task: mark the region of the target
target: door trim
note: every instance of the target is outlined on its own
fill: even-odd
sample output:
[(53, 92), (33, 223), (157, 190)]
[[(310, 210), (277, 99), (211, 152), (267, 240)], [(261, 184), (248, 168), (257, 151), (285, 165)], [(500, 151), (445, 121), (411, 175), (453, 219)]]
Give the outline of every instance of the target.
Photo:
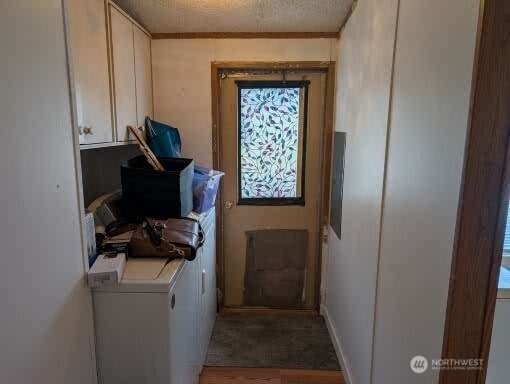
[(266, 316), (290, 316), (294, 315), (307, 316), (319, 316), (320, 314), (317, 309), (284, 309), (262, 308), (253, 307), (245, 308), (234, 308), (226, 307), (222, 309), (222, 315), (231, 315)]
[(509, 146), (510, 128), (510, 25), (510, 4), (505, 0), (481, 0), (481, 7), (472, 87), (472, 96), (462, 184), (452, 262), (449, 293), (444, 333), (442, 359), (484, 359), (483, 370), (441, 370), (439, 384), (481, 384), (485, 382), (496, 299), (510, 187), (510, 167), (505, 166), (510, 158)]
[[(321, 218), (319, 230), (321, 234), (329, 222), (329, 216), (331, 173), (332, 141), (334, 126), (334, 113), (336, 61), (286, 61), (282, 62), (211, 62), (212, 135), (213, 167), (217, 169), (222, 169), (221, 158), (221, 110), (220, 73), (224, 70), (285, 70), (322, 71), (326, 74), (326, 88), (323, 131), (322, 135), (323, 149), (321, 159), (321, 200), (319, 216)], [(224, 295), (225, 287), (223, 244), (223, 218), (222, 189), (221, 187), (216, 202), (216, 221), (217, 225), (216, 240), (217, 268), (217, 286)], [(322, 260), (322, 240), (318, 252), (319, 256), (315, 292), (316, 309), (320, 309), (320, 295)], [(219, 301), (220, 311), (223, 311), (223, 301)], [(318, 238), (323, 240), (323, 235)]]

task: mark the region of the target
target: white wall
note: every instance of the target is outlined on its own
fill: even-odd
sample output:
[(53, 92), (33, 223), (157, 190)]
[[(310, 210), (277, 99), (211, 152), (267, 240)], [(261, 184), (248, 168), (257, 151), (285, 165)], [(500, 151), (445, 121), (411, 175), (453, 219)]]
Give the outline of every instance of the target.
[[(440, 358), (454, 233), (461, 178), (468, 115), (479, 0), (438, 0), (360, 1), (340, 39), (337, 117), (336, 130), (347, 132), (342, 240), (338, 240), (330, 230), (326, 309), (330, 323), (337, 335), (353, 384), (436, 383), (438, 376), (437, 370), (417, 375), (409, 369), (410, 358), (419, 354), (429, 358)], [(387, 114), (390, 59), (378, 51), (381, 46), (386, 53), (392, 52), (392, 23), (399, 9), (390, 110)]]
[(326, 297), (323, 308), (342, 349), (345, 370), (350, 373), (352, 382), (362, 384), (369, 383), (372, 352), (372, 334), (374, 323), (374, 312), (382, 196), (391, 77), (397, 6), (397, 0), (364, 0), (359, 2), (340, 38), (338, 61), (336, 130), (346, 132), (346, 146), (343, 197), (342, 228), (342, 241), (338, 239), (334, 231), (330, 228)]
[(62, 4), (60, 0), (3, 0), (0, 4), (0, 46), (4, 49), (0, 65), (0, 208), (0, 343), (0, 382), (16, 384), (40, 383), (45, 384), (90, 384), (96, 381), (92, 347), (92, 317), (90, 297), (83, 280), (84, 270), (81, 251), (80, 222), (70, 106), (68, 72), (65, 49)]
[(391, 109), (383, 211), (374, 350), (373, 375), (375, 383), (432, 383), (437, 381), (438, 371), (430, 370), (418, 376), (409, 370), (410, 359), (417, 354), (430, 358), (440, 358), (441, 354), (455, 229), (469, 111), (471, 86), (479, 8), (479, 0), (407, 0), (400, 2), (399, 20), (396, 46), (392, 104)]
[(510, 334), (509, 330), (510, 318), (510, 299), (498, 299), (496, 303), (495, 316), (493, 326), (491, 346), (487, 371), (486, 384), (502, 384), (508, 382), (508, 365), (510, 358)]
[(155, 118), (179, 128), (183, 142), (183, 156), (193, 157), (198, 164), (212, 166), (211, 62), (216, 61), (328, 61), (335, 58), (337, 39), (169, 39), (165, 40), (152, 40), (152, 51)]

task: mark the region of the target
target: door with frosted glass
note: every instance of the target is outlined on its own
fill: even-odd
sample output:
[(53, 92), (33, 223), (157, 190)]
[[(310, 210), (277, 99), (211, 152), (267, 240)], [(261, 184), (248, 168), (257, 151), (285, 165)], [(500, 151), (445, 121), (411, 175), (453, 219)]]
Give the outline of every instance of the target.
[(223, 74), (221, 82), (221, 162), (225, 175), (223, 187), (223, 224), (224, 275), (225, 281), (224, 305), (228, 307), (311, 308), (316, 306), (316, 285), (318, 277), (320, 234), (321, 159), (326, 73), (309, 73), (280, 74), (234, 73)]

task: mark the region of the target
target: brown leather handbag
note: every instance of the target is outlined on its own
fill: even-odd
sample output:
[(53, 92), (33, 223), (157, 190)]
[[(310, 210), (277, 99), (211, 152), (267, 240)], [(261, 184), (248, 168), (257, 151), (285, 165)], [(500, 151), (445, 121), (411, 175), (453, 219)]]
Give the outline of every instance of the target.
[(204, 233), (199, 222), (190, 218), (183, 218), (177, 219), (173, 218), (162, 220), (147, 218), (136, 229), (133, 233), (129, 245), (129, 257), (136, 258), (184, 258), (191, 261), (195, 259), (197, 251), (204, 244)]

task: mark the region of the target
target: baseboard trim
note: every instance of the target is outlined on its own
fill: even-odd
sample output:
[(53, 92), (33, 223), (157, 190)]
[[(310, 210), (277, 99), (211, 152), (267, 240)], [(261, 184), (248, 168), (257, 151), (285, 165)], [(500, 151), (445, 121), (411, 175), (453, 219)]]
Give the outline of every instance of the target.
[(346, 384), (354, 384), (352, 380), (351, 372), (344, 354), (340, 343), (339, 338), (329, 316), (328, 308), (323, 304), (321, 304), (320, 311), (321, 315), (324, 317), (328, 331), (332, 340), (334, 348), (342, 370)]

